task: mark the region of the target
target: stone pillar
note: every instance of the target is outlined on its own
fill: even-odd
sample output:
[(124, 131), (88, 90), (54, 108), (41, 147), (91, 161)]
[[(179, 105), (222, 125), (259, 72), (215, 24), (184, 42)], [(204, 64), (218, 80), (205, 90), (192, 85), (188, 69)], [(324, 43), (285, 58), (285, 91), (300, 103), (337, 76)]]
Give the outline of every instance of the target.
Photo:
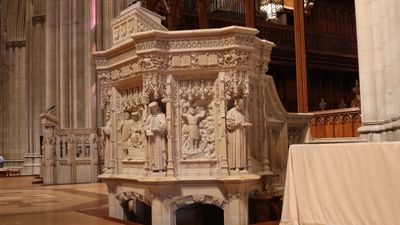
[[(0, 72), (3, 76), (0, 76), (0, 87), (4, 92), (5, 86), (6, 65), (5, 48), (5, 44), (4, 46), (5, 40), (5, 24), (4, 19), (5, 3), (4, 1), (0, 1)], [(4, 136), (6, 132), (4, 131), (6, 130), (4, 126), (5, 120), (5, 114), (6, 98), (4, 95), (0, 95), (0, 154), (4, 155), (4, 144), (5, 140)]]
[(250, 186), (253, 185), (254, 180), (252, 181), (253, 177), (248, 180), (245, 180), (239, 183), (234, 182), (230, 183), (225, 183), (225, 186), (227, 193), (226, 195), (228, 204), (224, 207), (224, 225), (248, 225), (248, 195)]
[(225, 80), (226, 72), (220, 72), (218, 76), (218, 82), (219, 94), (218, 92), (219, 98), (219, 103), (218, 101), (219, 107), (219, 112), (220, 122), (218, 125), (218, 139), (219, 147), (218, 149), (219, 153), (220, 173), (226, 175), (228, 175), (228, 170), (227, 149), (225, 127), (226, 111), (227, 111), (226, 107), (225, 96)]
[(165, 187), (165, 189), (160, 188), (160, 189), (156, 188), (157, 190), (151, 194), (152, 199), (151, 203), (152, 215), (152, 225), (172, 225), (172, 219), (174, 218), (171, 218), (172, 214), (170, 210), (171, 201), (167, 199), (167, 194), (168, 190), (166, 190), (170, 187)]
[(71, 128), (70, 117), (70, 110), (72, 106), (70, 104), (70, 93), (72, 85), (71, 84), (70, 73), (71, 75), (71, 65), (70, 61), (72, 57), (69, 54), (71, 48), (70, 25), (70, 19), (69, 0), (61, 0), (57, 8), (59, 11), (59, 39), (57, 49), (59, 49), (59, 80), (60, 84), (59, 97), (59, 113), (61, 121), (61, 128)]
[(168, 139), (167, 144), (167, 176), (175, 176), (174, 172), (173, 149), (173, 136), (174, 138), (173, 131), (172, 115), (173, 113), (173, 103), (171, 99), (172, 97), (172, 83), (173, 79), (172, 75), (169, 75), (167, 79), (166, 92), (166, 113), (167, 131), (168, 129), (167, 136)]
[(227, 205), (225, 214), (224, 219), (224, 224), (227, 225), (247, 225), (248, 223), (248, 203), (247, 194), (245, 193), (235, 193), (233, 194), (228, 194), (228, 205)]
[(112, 173), (118, 173), (119, 167), (119, 153), (117, 150), (117, 106), (116, 108), (117, 95), (118, 91), (113, 87), (112, 86), (111, 101), (111, 122), (110, 144), (110, 166), (108, 166), (112, 169)]
[(400, 60), (400, 53), (398, 41), (400, 28), (397, 22), (396, 14), (400, 9), (400, 4), (394, 0), (355, 0), (358, 43), (358, 50), (362, 113), (362, 119), (363, 125), (359, 130), (360, 134), (371, 141), (391, 141), (400, 140), (400, 104), (397, 99), (400, 93), (400, 79), (397, 74), (400, 70), (399, 66)]
[(124, 213), (122, 208), (120, 204), (120, 202), (117, 198), (117, 188), (114, 184), (110, 183), (105, 183), (107, 184), (108, 192), (108, 196), (109, 202), (108, 200), (109, 208), (109, 216), (112, 217), (120, 219), (124, 219)]
[[(56, 104), (56, 97), (57, 87), (56, 82), (57, 70), (56, 72), (57, 64), (54, 59), (57, 59), (56, 48), (56, 30), (57, 26), (56, 19), (56, 11), (58, 2), (53, 0), (46, 0), (46, 24), (45, 28), (46, 30), (45, 61), (46, 65), (45, 74), (45, 100), (46, 98), (45, 104), (46, 108)], [(55, 111), (58, 111), (57, 106)]]
[(32, 5), (28, 4), (28, 13), (33, 12), (28, 22), (27, 37), (27, 55), (28, 53), (27, 67), (31, 74), (26, 78), (28, 79), (29, 107), (29, 117), (28, 115), (29, 125), (28, 129), (29, 135), (29, 146), (25, 155), (24, 170), (24, 174), (39, 174), (41, 167), (41, 150), (40, 152), (41, 145), (40, 140), (41, 132), (40, 115), (42, 113), (46, 110), (45, 99), (45, 51), (42, 50), (45, 48), (45, 0), (35, 0)]
[(15, 167), (23, 167), (25, 153), (27, 152), (29, 147), (28, 128), (28, 115), (29, 110), (28, 105), (28, 90), (27, 72), (26, 63), (27, 65), (26, 35), (27, 1), (15, 0), (13, 1), (2, 1), (1, 6), (1, 44), (1, 62), (0, 66), (1, 70), (1, 84), (0, 88), (3, 96), (1, 113), (2, 125), (1, 130), (5, 130), (0, 140), (0, 147), (6, 161), (6, 166)]

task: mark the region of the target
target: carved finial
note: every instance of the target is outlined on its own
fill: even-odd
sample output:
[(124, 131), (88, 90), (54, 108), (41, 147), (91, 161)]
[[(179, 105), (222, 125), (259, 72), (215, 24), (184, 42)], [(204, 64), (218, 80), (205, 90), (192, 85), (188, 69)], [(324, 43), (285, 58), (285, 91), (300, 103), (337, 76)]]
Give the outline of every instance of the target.
[(346, 108), (347, 104), (345, 103), (343, 98), (341, 98), (341, 100), (338, 106), (340, 109)]
[(359, 82), (357, 79), (355, 82), (355, 86), (353, 87), (353, 91), (354, 97), (351, 103), (351, 107), (356, 107), (361, 108), (360, 95), (360, 91)]
[(52, 114), (55, 108), (55, 105), (50, 106), (47, 110), (48, 115), (49, 114)]
[(325, 98), (321, 98), (319, 105), (319, 109), (321, 110), (325, 110), (327, 108), (327, 104), (324, 99)]

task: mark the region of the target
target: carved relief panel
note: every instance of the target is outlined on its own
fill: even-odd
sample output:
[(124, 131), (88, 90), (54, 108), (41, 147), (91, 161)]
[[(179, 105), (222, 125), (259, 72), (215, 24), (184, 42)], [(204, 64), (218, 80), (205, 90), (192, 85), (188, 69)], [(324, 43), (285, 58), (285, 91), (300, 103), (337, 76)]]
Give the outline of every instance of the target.
[(178, 143), (180, 151), (179, 156), (182, 160), (213, 160), (217, 158), (215, 141), (216, 133), (216, 120), (215, 93), (218, 93), (216, 83), (214, 80), (186, 80), (178, 82), (178, 89), (176, 92), (176, 105), (178, 110), (175, 118), (178, 122), (179, 132), (179, 138)]
[(126, 160), (145, 160), (145, 138), (143, 125), (144, 111), (144, 107), (142, 101), (143, 95), (142, 88), (133, 88), (122, 91), (120, 94), (118, 110), (118, 121), (117, 132), (119, 144), (119, 151), (122, 152), (123, 158)]

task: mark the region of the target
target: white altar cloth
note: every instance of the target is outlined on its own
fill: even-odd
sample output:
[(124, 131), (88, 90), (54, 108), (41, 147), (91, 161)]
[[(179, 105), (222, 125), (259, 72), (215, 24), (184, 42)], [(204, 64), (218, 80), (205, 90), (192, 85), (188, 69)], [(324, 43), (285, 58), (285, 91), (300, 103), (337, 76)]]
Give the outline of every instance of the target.
[(291, 145), (289, 151), (287, 169), (282, 216), (280, 225), (393, 225), (400, 224), (400, 142), (387, 142), (384, 143), (323, 144), (309, 145)]

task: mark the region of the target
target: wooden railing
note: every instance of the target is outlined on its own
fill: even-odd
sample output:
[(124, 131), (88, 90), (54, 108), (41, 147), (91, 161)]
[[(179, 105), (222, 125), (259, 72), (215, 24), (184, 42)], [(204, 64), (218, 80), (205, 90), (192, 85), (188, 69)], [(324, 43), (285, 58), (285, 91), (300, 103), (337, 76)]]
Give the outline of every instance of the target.
[(359, 108), (347, 108), (345, 109), (340, 109), (312, 112), (314, 115), (310, 122), (311, 134), (312, 138), (329, 138), (352, 137), (359, 137), (357, 130), (361, 125), (361, 112)]

